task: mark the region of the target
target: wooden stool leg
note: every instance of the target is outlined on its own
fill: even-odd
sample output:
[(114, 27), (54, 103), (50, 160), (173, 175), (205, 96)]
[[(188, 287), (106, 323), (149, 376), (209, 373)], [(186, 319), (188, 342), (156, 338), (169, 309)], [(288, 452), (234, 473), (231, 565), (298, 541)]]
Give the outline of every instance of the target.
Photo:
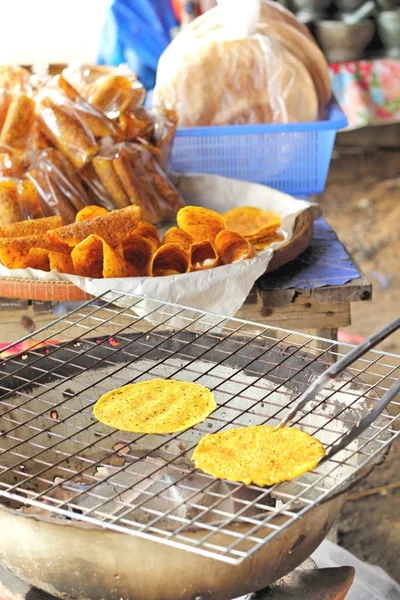
[[(326, 338), (333, 341), (338, 341), (338, 328), (325, 328), (317, 330), (316, 336)], [(321, 349), (330, 348), (330, 352), (326, 356), (329, 362), (333, 363), (337, 361), (338, 345), (336, 344), (332, 346), (328, 343), (320, 342)]]
[[(327, 341), (321, 341), (317, 340), (309, 347), (313, 347), (319, 350), (319, 351), (329, 349), (329, 352), (323, 355), (323, 360), (327, 362), (332, 363), (336, 362), (337, 358), (338, 346), (337, 344), (332, 345), (332, 343)], [(314, 336), (324, 338), (328, 340), (337, 341), (338, 328), (319, 328), (317, 329), (308, 329), (306, 333)]]

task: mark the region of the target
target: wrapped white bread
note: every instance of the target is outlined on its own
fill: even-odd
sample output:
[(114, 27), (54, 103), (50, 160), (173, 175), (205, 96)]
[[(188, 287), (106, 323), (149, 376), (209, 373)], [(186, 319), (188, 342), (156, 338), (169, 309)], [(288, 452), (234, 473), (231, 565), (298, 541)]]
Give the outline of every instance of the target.
[(307, 28), (296, 20), (293, 14), (272, 0), (220, 0), (221, 4), (195, 20), (179, 33), (160, 58), (153, 100), (155, 106), (175, 109), (179, 115), (179, 127), (242, 124), (308, 122), (316, 120), (331, 98), (331, 88), (326, 60)]

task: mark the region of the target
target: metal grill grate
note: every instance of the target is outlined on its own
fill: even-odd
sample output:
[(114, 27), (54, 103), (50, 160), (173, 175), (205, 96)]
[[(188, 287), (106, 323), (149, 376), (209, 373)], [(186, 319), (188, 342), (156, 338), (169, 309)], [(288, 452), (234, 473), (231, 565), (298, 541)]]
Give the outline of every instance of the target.
[[(148, 299), (115, 293), (97, 298), (34, 333), (35, 346), (0, 363), (0, 496), (7, 507), (47, 518), (67, 518), (142, 537), (237, 564), (281, 532), (312, 507), (344, 489), (382, 458), (390, 443), (398, 436), (399, 402), (394, 402), (357, 441), (312, 472), (289, 483), (263, 488), (220, 481), (194, 470), (190, 457), (202, 435), (230, 427), (268, 423), (277, 424), (308, 385), (341, 353), (333, 342)], [(100, 394), (123, 385), (156, 377), (195, 381), (213, 390), (219, 408), (204, 422), (184, 432), (171, 435), (141, 435), (113, 430), (96, 421), (91, 411)], [(400, 356), (372, 350), (305, 408), (295, 424), (319, 438), (328, 449), (372, 407), (379, 396), (400, 376)]]

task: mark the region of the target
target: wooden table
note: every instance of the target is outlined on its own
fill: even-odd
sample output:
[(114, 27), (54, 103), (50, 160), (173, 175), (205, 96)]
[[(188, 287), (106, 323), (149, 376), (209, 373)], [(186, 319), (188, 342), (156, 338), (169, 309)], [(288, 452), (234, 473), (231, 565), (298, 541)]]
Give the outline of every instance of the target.
[[(259, 279), (237, 317), (287, 329), (309, 333), (320, 337), (337, 340), (337, 329), (350, 325), (351, 320), (351, 302), (370, 300), (372, 293), (371, 285), (355, 264), (335, 233), (322, 218), (315, 223), (314, 239), (309, 249), (293, 262)], [(50, 302), (2, 299), (0, 303), (0, 341), (10, 343), (29, 333), (29, 318), (33, 321), (36, 328), (47, 324), (57, 317), (57, 312), (75, 307), (72, 303), (62, 305)], [(329, 261), (332, 256), (338, 261), (337, 267), (330, 265)], [(332, 281), (333, 285), (323, 285), (325, 277)], [(346, 283), (336, 283), (350, 277)]]
[[(330, 339), (337, 340), (337, 329), (349, 326), (351, 322), (351, 303), (361, 301), (369, 301), (372, 297), (372, 286), (351, 257), (332, 229), (324, 219), (319, 219), (315, 224), (313, 242), (307, 251), (294, 261), (274, 272), (265, 275), (259, 279), (238, 315), (240, 318), (257, 321), (286, 329), (304, 332)], [(332, 285), (322, 285), (328, 281), (332, 281)], [(337, 283), (346, 279), (346, 283)], [(337, 264), (331, 264), (331, 260)]]

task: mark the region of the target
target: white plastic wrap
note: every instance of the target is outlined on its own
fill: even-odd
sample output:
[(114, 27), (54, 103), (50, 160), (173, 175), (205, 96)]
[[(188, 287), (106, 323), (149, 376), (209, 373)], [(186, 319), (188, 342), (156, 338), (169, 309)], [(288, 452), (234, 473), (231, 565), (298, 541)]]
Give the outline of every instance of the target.
[(400, 600), (400, 585), (393, 580), (384, 570), (379, 567), (363, 562), (343, 548), (327, 540), (325, 540), (313, 554), (311, 558), (314, 560), (319, 568), (328, 568), (346, 566), (352, 566), (355, 570), (355, 576), (354, 581), (345, 600)]
[(331, 89), (326, 60), (306, 28), (296, 21), (295, 17), (276, 3), (269, 0), (220, 0), (218, 6), (196, 19), (179, 33), (160, 58), (153, 100), (154, 106), (177, 110), (180, 127), (238, 124), (306, 122), (315, 120), (330, 99)]

